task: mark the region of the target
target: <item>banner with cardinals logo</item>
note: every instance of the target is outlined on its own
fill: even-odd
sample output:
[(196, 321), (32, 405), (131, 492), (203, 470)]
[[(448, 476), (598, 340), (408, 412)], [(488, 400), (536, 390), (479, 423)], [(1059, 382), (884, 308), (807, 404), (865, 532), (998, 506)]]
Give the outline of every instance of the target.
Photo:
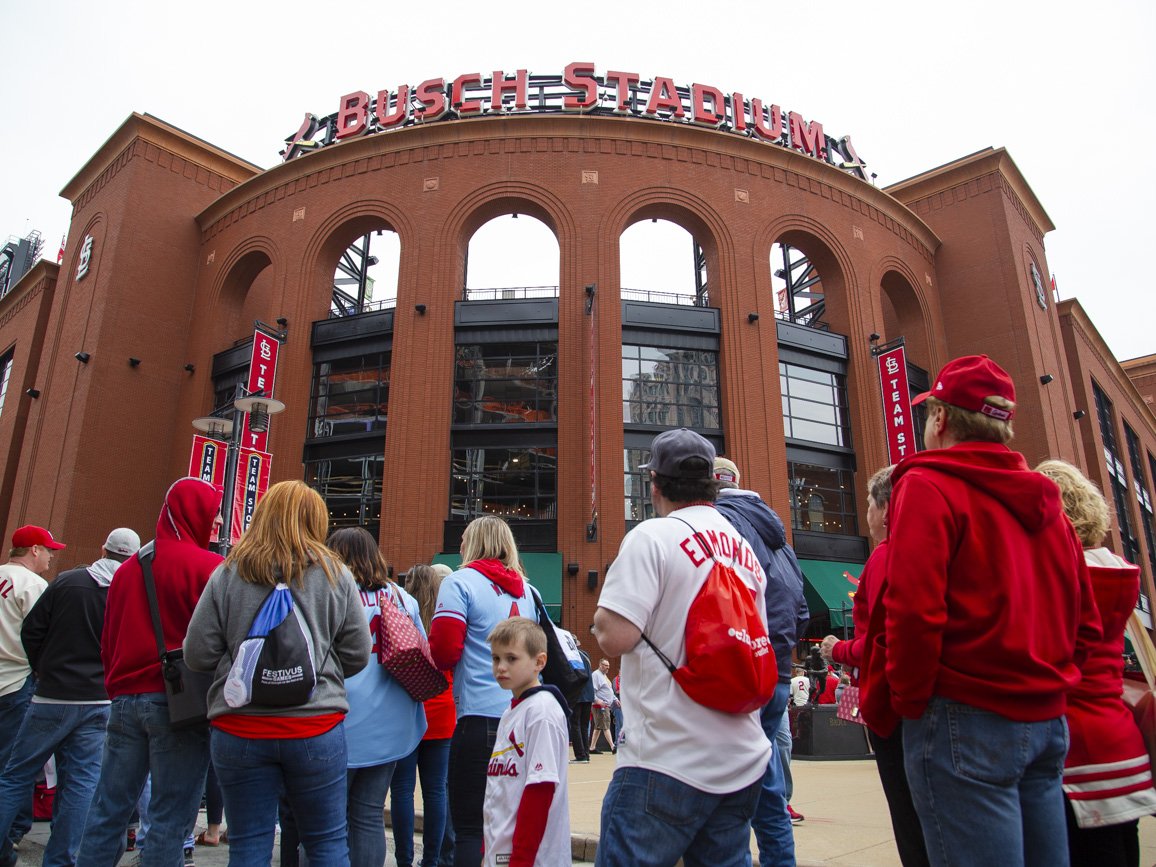
[(889, 463), (894, 464), (916, 451), (916, 441), (904, 347), (901, 345), (877, 355), (882, 396)]

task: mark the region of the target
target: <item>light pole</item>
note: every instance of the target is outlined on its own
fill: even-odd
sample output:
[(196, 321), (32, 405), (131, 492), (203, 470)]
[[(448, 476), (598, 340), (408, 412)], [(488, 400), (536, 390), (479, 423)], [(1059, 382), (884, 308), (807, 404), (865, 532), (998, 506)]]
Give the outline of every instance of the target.
[[(245, 416), (249, 416), (248, 430), (252, 433), (263, 433), (268, 430), (269, 416), (281, 412), (286, 408), (283, 402), (264, 395), (263, 389), (250, 393), (238, 382), (236, 397), (231, 406), (222, 407), (212, 414), (194, 419), (192, 424), (195, 429), (213, 439), (226, 443), (226, 462), (223, 480), (224, 496), (222, 503), (222, 530), (217, 546), (219, 554), (226, 555), (232, 544), (232, 526), (234, 499), (242, 432), (246, 429)], [(232, 420), (223, 416), (232, 410)]]

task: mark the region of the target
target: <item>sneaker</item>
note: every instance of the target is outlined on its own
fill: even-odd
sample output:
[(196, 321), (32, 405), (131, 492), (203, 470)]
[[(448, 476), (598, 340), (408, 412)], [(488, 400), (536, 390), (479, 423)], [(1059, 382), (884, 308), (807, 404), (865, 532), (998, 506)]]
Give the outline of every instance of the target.
[(135, 828), (130, 828), (127, 830), (126, 841), (126, 851), (132, 851), (136, 849), (136, 838), (137, 832)]
[(577, 758), (571, 759), (569, 763), (571, 764), (586, 763), (590, 763), (590, 759), (588, 757), (584, 758)]
[(790, 818), (790, 822), (792, 825), (796, 825), (804, 821), (804, 815), (794, 810), (788, 803), (787, 810)]
[(189, 847), (184, 849), (184, 859), (183, 861), (184, 867), (195, 867), (194, 854), (194, 848)]

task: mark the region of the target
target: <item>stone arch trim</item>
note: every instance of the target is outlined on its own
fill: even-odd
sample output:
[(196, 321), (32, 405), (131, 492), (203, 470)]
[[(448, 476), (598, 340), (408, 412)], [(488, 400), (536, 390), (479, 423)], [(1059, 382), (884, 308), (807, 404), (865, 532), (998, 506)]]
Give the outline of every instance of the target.
[(228, 281), (241, 261), (253, 253), (264, 253), (274, 271), (275, 279), (278, 279), (285, 266), (283, 256), (276, 242), (268, 236), (261, 235), (247, 238), (240, 244), (231, 250), (220, 266), (209, 288), (208, 301), (214, 305), (220, 302)]
[(756, 234), (754, 248), (755, 259), (766, 264), (767, 284), (769, 286), (769, 259), (770, 249), (783, 235), (792, 231), (801, 231), (813, 236), (825, 246), (836, 260), (849, 296), (848, 301), (850, 307), (852, 288), (859, 285), (856, 268), (846, 248), (829, 229), (826, 225), (812, 218), (798, 214), (782, 215), (768, 223)]
[(318, 258), (335, 233), (344, 225), (360, 218), (378, 218), (399, 236), (400, 245), (403, 252), (416, 241), (416, 229), (399, 206), (381, 199), (362, 199), (348, 204), (330, 213), (312, 233), (303, 250), (301, 261), (302, 273), (310, 273), (320, 265)]
[[(529, 207), (520, 212), (539, 219), (550, 228), (557, 239), (561, 253), (564, 240), (573, 239), (576, 231), (576, 222), (568, 205), (544, 187), (525, 182), (497, 181), (474, 189), (456, 203), (446, 215), (441, 241), (452, 244), (467, 243), (472, 234), (493, 217), (485, 216), (487, 207), (504, 201), (521, 202)], [(503, 209), (495, 208), (495, 216), (499, 216)]]

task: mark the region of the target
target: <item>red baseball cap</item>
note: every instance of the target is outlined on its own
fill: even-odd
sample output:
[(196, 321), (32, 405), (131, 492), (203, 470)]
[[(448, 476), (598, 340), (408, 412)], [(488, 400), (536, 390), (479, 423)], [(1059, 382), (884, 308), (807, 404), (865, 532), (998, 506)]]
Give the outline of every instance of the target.
[(998, 420), (1007, 421), (1013, 417), (1013, 411), (985, 404), (986, 397), (997, 396), (1015, 403), (1015, 390), (1010, 375), (986, 355), (973, 355), (957, 358), (947, 363), (941, 370), (932, 389), (917, 396), (911, 401), (914, 406), (931, 397), (969, 411), (980, 412)]
[(12, 535), (12, 547), (17, 548), (29, 548), (37, 545), (51, 549), (58, 550), (66, 548), (66, 545), (55, 540), (52, 534), (47, 529), (34, 525), (27, 525), (17, 529)]

